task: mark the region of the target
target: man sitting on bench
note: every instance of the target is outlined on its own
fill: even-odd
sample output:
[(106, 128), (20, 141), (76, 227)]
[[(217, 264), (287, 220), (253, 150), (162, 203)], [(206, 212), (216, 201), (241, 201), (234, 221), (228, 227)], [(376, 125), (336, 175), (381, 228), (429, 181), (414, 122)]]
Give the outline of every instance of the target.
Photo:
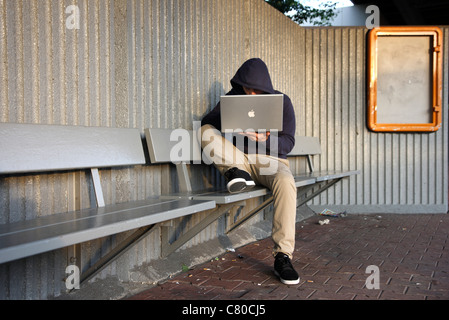
[[(283, 130), (274, 137), (268, 132), (252, 132), (240, 133), (253, 143), (233, 143), (222, 136), (221, 129), (220, 103), (202, 120), (199, 140), (203, 149), (212, 150), (212, 152), (203, 152), (210, 162), (214, 164), (227, 180), (227, 189), (233, 193), (248, 190), (257, 183), (266, 187), (272, 191), (274, 200), (274, 214), (272, 232), (272, 237), (274, 244), (273, 254), (275, 258), (274, 267), (275, 273), (284, 284), (299, 284), (299, 277), (291, 262), (295, 242), (296, 200), (297, 192), (294, 179), (289, 167), (287, 156), (294, 146), (295, 140), (296, 120), (292, 103), (288, 96), (284, 94), (283, 119)], [(232, 88), (228, 95), (281, 94), (274, 90), (267, 66), (261, 59), (255, 58), (247, 61), (240, 67), (231, 81)], [(270, 151), (270, 144), (278, 149)], [(277, 139), (276, 143), (271, 141)]]

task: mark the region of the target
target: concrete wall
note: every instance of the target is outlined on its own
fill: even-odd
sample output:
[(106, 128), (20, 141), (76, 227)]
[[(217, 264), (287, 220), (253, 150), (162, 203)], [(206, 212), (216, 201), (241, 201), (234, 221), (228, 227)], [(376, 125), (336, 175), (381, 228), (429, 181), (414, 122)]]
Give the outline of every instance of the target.
[[(257, 56), (265, 60), (270, 70), (275, 87), (291, 96), (297, 116), (297, 134), (320, 137), (324, 153), (315, 159), (315, 169), (361, 170), (362, 174), (340, 183), (309, 204), (316, 211), (324, 207), (353, 212), (447, 212), (447, 178), (448, 28), (444, 28), (444, 117), (442, 129), (432, 134), (381, 134), (368, 132), (366, 125), (366, 28), (301, 28), (261, 0), (33, 0), (0, 0), (0, 122), (139, 128), (142, 134), (145, 127), (192, 129), (192, 122), (200, 119), (230, 87), (229, 79), (246, 59)], [(95, 205), (92, 186), (86, 173), (65, 172), (34, 175), (0, 177), (0, 224)], [(64, 280), (68, 248), (0, 265), (0, 299), (36, 299), (59, 295), (65, 288)], [(150, 197), (172, 191), (176, 183), (175, 172), (169, 165), (147, 165), (138, 167), (100, 171), (106, 204)], [(158, 258), (160, 253), (160, 234), (157, 230), (104, 270), (98, 277), (116, 276), (123, 281), (129, 281), (129, 270)], [(83, 268), (87, 268), (125, 236), (120, 235), (81, 244)], [(222, 221), (210, 226), (185, 246), (192, 246), (217, 237), (222, 231)], [(211, 182), (222, 181), (211, 168), (205, 175)], [(196, 223), (206, 212), (194, 216), (189, 223)], [(80, 29), (71, 26), (78, 16)], [(299, 161), (293, 167), (304, 169), (303, 163)], [(79, 11), (65, 11), (73, 4)], [(250, 202), (248, 209), (257, 203)]]

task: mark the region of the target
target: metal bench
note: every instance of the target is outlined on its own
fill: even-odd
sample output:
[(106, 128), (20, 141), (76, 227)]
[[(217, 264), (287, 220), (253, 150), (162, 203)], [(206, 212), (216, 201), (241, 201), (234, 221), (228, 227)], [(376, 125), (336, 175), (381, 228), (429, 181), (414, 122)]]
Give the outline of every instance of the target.
[(121, 244), (109, 255), (93, 266), (81, 279), (84, 280), (109, 262), (123, 250), (149, 232), (155, 224), (180, 217), (215, 208), (215, 202), (208, 200), (180, 199), (149, 199), (110, 205), (105, 205), (98, 168), (126, 167), (146, 164), (141, 133), (135, 129), (22, 124), (0, 123), (0, 177), (21, 175), (30, 173), (81, 170), (90, 170), (97, 203), (96, 207), (88, 209), (49, 215), (25, 221), (9, 223), (0, 225), (0, 263), (7, 262), (130, 230), (137, 230)]
[[(273, 201), (273, 197), (267, 187), (257, 186), (249, 191), (231, 195), (222, 185), (197, 191), (193, 191), (189, 170), (189, 164), (201, 164), (201, 150), (194, 131), (179, 129), (159, 129), (147, 128), (145, 134), (151, 162), (155, 164), (160, 163), (172, 163), (176, 165), (180, 191), (161, 196), (162, 199), (175, 199), (206, 200), (213, 201), (217, 204), (217, 208), (203, 220), (180, 237), (174, 241), (170, 241), (169, 233), (171, 229), (166, 229), (167, 234), (162, 254), (168, 255), (177, 249), (203, 229), (223, 215), (230, 212), (234, 207), (243, 207), (246, 200), (263, 197), (263, 203), (241, 217), (239, 210), (233, 210), (239, 214), (230, 218), (231, 222), (226, 232), (230, 232), (262, 210), (269, 206)], [(287, 157), (295, 157), (302, 156), (307, 158), (309, 172), (294, 175), (296, 185), (298, 192), (297, 207), (306, 203), (342, 179), (360, 173), (359, 171), (334, 171), (316, 172), (313, 167), (312, 156), (321, 153), (321, 147), (318, 138), (297, 136), (295, 147)]]

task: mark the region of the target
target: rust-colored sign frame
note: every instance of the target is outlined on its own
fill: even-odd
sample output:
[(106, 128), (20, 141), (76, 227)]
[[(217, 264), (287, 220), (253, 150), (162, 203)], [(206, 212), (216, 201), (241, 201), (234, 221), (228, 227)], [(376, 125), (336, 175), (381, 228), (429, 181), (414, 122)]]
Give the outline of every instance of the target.
[[(436, 27), (426, 27), (380, 27), (372, 29), (369, 33), (368, 38), (368, 122), (368, 126), (372, 131), (379, 132), (432, 132), (436, 131), (440, 128), (442, 120), (442, 32), (440, 28)], [(432, 77), (432, 103), (431, 110), (433, 114), (431, 123), (378, 123), (377, 118), (378, 104), (377, 106), (378, 70), (378, 63), (377, 58), (378, 54), (378, 38), (384, 36), (429, 36), (433, 38)]]

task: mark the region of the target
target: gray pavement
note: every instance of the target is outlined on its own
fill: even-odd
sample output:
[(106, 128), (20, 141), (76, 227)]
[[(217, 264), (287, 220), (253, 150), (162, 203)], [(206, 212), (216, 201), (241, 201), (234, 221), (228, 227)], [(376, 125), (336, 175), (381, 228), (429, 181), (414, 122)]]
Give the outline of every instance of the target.
[[(297, 224), (296, 250), (292, 261), (301, 278), (300, 284), (290, 286), (281, 284), (273, 272), (272, 243), (270, 238), (252, 243), (219, 256), (206, 263), (194, 267), (178, 275), (127, 299), (138, 300), (324, 300), (449, 300), (449, 250), (448, 246), (449, 224), (449, 214), (377, 214), (375, 215), (349, 215), (345, 217), (333, 217), (313, 216)], [(318, 224), (328, 218), (329, 224)]]

